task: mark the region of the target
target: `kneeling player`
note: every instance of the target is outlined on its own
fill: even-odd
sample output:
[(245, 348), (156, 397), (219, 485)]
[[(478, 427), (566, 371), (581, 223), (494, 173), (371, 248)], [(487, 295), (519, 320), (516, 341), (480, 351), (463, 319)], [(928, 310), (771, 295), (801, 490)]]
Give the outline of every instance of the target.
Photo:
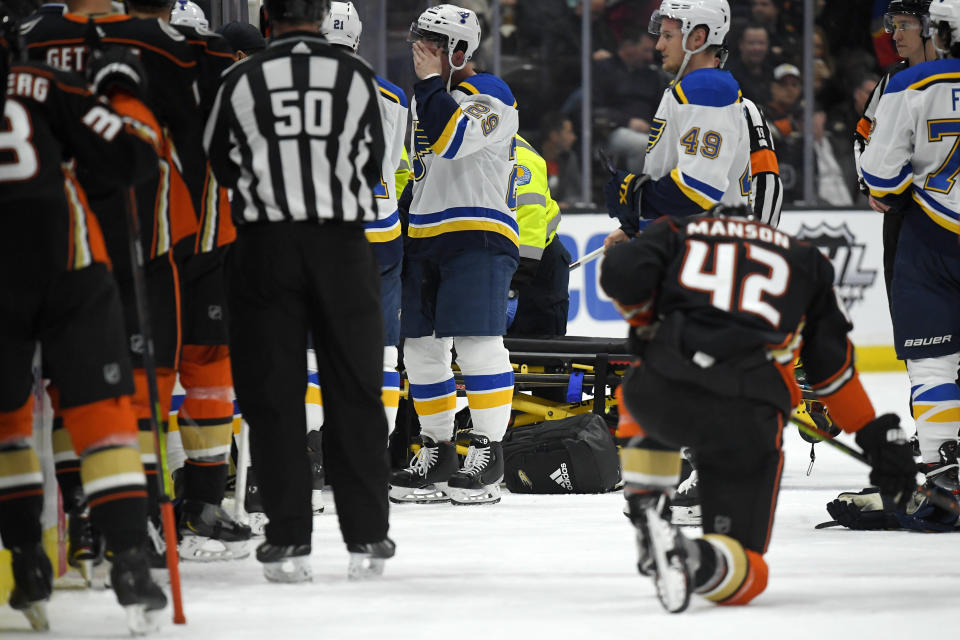
[(37, 341), (42, 345), (46, 373), (56, 387), (63, 422), (81, 459), (80, 474), (92, 521), (104, 534), (107, 553), (112, 562), (111, 582), (120, 604), (127, 608), (132, 631), (143, 631), (154, 624), (143, 615), (165, 608), (167, 598), (150, 577), (146, 543), (146, 481), (137, 446), (138, 432), (130, 396), (135, 388), (123, 333), (123, 315), (100, 229), (73, 174), (61, 161), (74, 157), (82, 165), (97, 167), (105, 184), (129, 185), (155, 170), (159, 129), (151, 114), (131, 93), (140, 91), (136, 57), (107, 53), (94, 63), (96, 82), (112, 96), (114, 111), (87, 90), (81, 78), (32, 63), (8, 67), (16, 34), (11, 2), (0, 5), (0, 86), (7, 87), (7, 96), (0, 95), (0, 132), (15, 143), (15, 153), (3, 156), (0, 167), (0, 353), (0, 536), (11, 553), (15, 583), (9, 604), (25, 613), (35, 629), (47, 628), (44, 604), (52, 590), (52, 568), (41, 544), (42, 472), (31, 442), (33, 407), (31, 364)]
[[(769, 541), (783, 463), (782, 426), (801, 397), (793, 375), (794, 358), (801, 354), (810, 383), (839, 425), (855, 436), (872, 464), (871, 482), (898, 501), (908, 498), (915, 485), (914, 463), (896, 415), (876, 416), (854, 369), (853, 347), (846, 336), (851, 326), (839, 308), (833, 289), (833, 267), (813, 246), (801, 244), (774, 228), (749, 219), (728, 217), (746, 215), (746, 208), (717, 206), (707, 217), (658, 220), (633, 241), (610, 248), (602, 267), (601, 284), (631, 325), (631, 344), (641, 360), (626, 375), (621, 389), (625, 407), (637, 422), (634, 440), (621, 452), (629, 515), (637, 530), (640, 573), (655, 576), (660, 601), (672, 612), (686, 608), (691, 590), (718, 604), (746, 604), (764, 590), (769, 572), (763, 557)], [(690, 541), (669, 523), (668, 495), (679, 479), (682, 445), (697, 451), (705, 536)]]

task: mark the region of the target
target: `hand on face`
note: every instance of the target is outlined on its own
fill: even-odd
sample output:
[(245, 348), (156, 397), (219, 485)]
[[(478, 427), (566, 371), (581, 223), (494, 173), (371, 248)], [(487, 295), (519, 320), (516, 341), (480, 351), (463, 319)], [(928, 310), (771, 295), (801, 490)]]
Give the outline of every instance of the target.
[(423, 41), (417, 41), (412, 44), (412, 52), (416, 76), (421, 80), (433, 74), (437, 74), (442, 75), (443, 66), (442, 61), (443, 52), (438, 48)]

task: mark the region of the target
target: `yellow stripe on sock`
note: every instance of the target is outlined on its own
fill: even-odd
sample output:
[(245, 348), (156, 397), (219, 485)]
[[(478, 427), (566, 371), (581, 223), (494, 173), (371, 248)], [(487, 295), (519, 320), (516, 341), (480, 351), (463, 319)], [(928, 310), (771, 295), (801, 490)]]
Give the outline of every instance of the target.
[(635, 448), (625, 448), (620, 451), (620, 456), (624, 480), (632, 484), (648, 485), (656, 487), (671, 487), (679, 481), (681, 469), (681, 455), (679, 451), (670, 451)]
[(716, 534), (703, 535), (703, 539), (719, 550), (726, 559), (727, 563), (727, 575), (715, 589), (702, 595), (707, 599), (714, 602), (721, 602), (733, 596), (745, 580), (748, 568), (748, 559), (742, 546), (734, 539), (724, 535)]
[(468, 407), (473, 410), (497, 408), (511, 405), (513, 396), (513, 388), (490, 392), (467, 392)]
[(382, 402), (385, 407), (396, 408), (399, 406), (400, 390), (395, 388), (386, 388), (381, 391)]
[(448, 411), (452, 411), (456, 409), (456, 394), (451, 395), (439, 398), (428, 400), (418, 400), (414, 399), (415, 410), (419, 416), (427, 416), (434, 415)]

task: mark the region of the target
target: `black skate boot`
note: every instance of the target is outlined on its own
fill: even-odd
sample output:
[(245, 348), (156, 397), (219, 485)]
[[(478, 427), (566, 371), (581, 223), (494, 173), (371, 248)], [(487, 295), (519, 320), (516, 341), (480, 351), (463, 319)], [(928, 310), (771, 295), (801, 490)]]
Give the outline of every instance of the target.
[(455, 446), (450, 442), (437, 442), (426, 436), (422, 436), (420, 449), (411, 461), (410, 466), (392, 474), (390, 485), (389, 500), (395, 503), (441, 503), (450, 501), (447, 486), (448, 480), (457, 470), (457, 458)]
[(120, 605), (126, 610), (128, 627), (133, 634), (137, 635), (157, 630), (159, 626), (160, 612), (166, 607), (167, 599), (161, 588), (151, 578), (150, 560), (144, 549), (132, 548), (116, 554), (107, 554), (112, 564), (110, 571), (111, 584)]
[(103, 561), (104, 547), (104, 541), (102, 535), (92, 524), (88, 506), (84, 504), (68, 512), (68, 564), (78, 570), (89, 588), (94, 585), (94, 567), (101, 565)]
[(688, 552), (682, 535), (676, 525), (670, 523), (669, 499), (663, 494), (641, 494), (628, 497), (631, 521), (637, 529), (638, 571), (643, 575), (653, 577), (659, 601), (668, 612), (679, 613), (686, 609), (689, 603), (692, 586), (690, 573), (687, 563)]
[(322, 499), (322, 492), (325, 482), (325, 476), (323, 464), (322, 441), (322, 431), (317, 430), (307, 432), (307, 450), (310, 463), (312, 479), (312, 492), (311, 501), (314, 514), (324, 513), (324, 505)]
[(960, 478), (958, 478), (958, 441), (946, 441), (938, 448), (939, 462), (921, 464), (921, 471), (926, 475), (926, 486), (936, 486), (949, 492), (955, 497), (960, 497)]
[(49, 624), (46, 612), (46, 603), (50, 598), (53, 582), (53, 572), (51, 564), (41, 544), (37, 543), (34, 547), (11, 548), (14, 586), (9, 598), (9, 604), (13, 609), (21, 611), (35, 631), (49, 631)]
[(681, 473), (681, 481), (674, 496), (670, 501), (671, 519), (672, 523), (681, 526), (702, 526), (702, 517), (698, 486), (698, 473), (694, 465), (695, 461), (692, 451), (685, 447), (681, 451), (683, 458)]
[(311, 550), (311, 545), (274, 545), (268, 542), (263, 542), (256, 550), (256, 559), (263, 564), (264, 575), (268, 581), (286, 583), (298, 583), (312, 580), (312, 571), (309, 561)]
[(223, 509), (219, 506), (192, 500), (186, 500), (182, 503), (178, 528), (181, 539), (179, 546), (180, 559), (204, 562), (239, 559), (247, 557), (250, 553), (250, 541), (252, 536), (250, 527), (237, 522)]
[(469, 448), (463, 467), (451, 476), (448, 482), (448, 489), (451, 501), (456, 505), (477, 504), (494, 504), (500, 501), (500, 483), (503, 479), (504, 469), (502, 446), (500, 442), (495, 442), (483, 435), (471, 434)]
[(382, 575), (384, 567), (385, 560), (395, 556), (396, 544), (388, 537), (379, 542), (362, 544), (348, 544), (347, 549), (350, 555), (348, 570), (348, 580), (359, 580)]

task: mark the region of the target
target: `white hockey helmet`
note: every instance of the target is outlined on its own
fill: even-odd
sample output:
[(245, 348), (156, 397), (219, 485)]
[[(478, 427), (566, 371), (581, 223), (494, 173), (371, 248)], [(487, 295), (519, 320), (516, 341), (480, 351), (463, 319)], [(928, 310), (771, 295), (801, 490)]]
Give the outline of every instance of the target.
[[(696, 53), (712, 45), (722, 45), (730, 27), (731, 13), (727, 0), (663, 0), (659, 8), (651, 16), (648, 31), (655, 36), (659, 36), (662, 22), (666, 18), (678, 20), (681, 24), (684, 51), (691, 53)], [(703, 46), (694, 51), (687, 49), (687, 41), (689, 34), (699, 25), (704, 25), (707, 29), (707, 38)]]
[(362, 30), (362, 22), (352, 2), (345, 2), (333, 1), (321, 28), (321, 32), (331, 44), (344, 46), (357, 51)]
[(206, 16), (200, 6), (189, 0), (176, 0), (171, 12), (170, 24), (192, 27), (199, 30), (209, 30), (209, 23)]
[(929, 11), (930, 31), (930, 36), (934, 38), (935, 45), (941, 53), (947, 53), (946, 49), (942, 50), (935, 37), (942, 23), (947, 23), (951, 36), (950, 45), (952, 45), (960, 43), (960, 0), (934, 0), (930, 5)]
[[(481, 34), (479, 19), (474, 11), (450, 4), (442, 4), (426, 9), (411, 26), (409, 41), (415, 41), (423, 39), (435, 41), (447, 51), (452, 69), (460, 69), (470, 60), (480, 44)], [(458, 50), (465, 53), (464, 63), (458, 66), (453, 63), (452, 56)]]

